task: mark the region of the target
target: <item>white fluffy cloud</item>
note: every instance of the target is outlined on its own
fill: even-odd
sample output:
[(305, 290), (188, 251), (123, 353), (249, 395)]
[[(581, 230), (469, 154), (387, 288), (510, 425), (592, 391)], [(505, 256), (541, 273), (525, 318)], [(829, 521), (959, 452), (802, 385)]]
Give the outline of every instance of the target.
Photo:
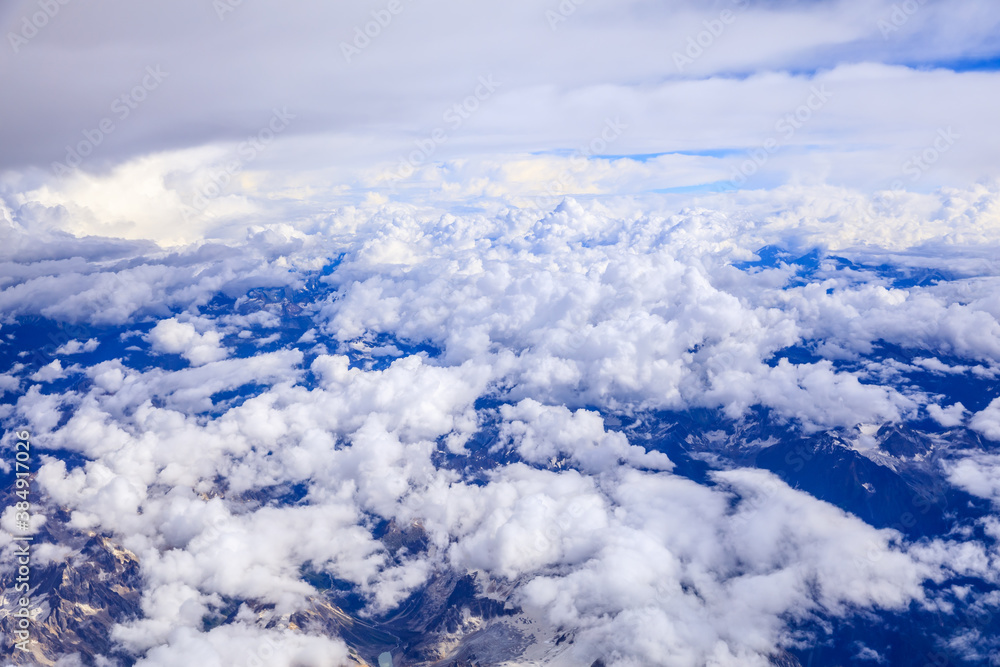
[[(613, 651), (615, 664), (738, 665), (767, 665), (774, 648), (787, 640), (784, 618), (803, 618), (820, 609), (840, 616), (853, 606), (900, 609), (923, 596), (921, 582), (934, 572), (891, 546), (895, 538), (889, 531), (875, 531), (855, 518), (793, 490), (764, 472), (740, 470), (718, 475), (723, 488), (712, 490), (673, 476), (625, 472), (611, 491), (616, 508), (609, 525), (591, 524), (592, 554), (569, 572), (538, 575), (524, 586), (522, 600), (555, 627), (576, 628), (576, 640), (567, 653), (547, 663), (561, 665), (582, 664)], [(732, 508), (728, 491), (738, 493), (744, 500)]]
[(235, 623), (216, 628), (206, 633), (180, 628), (173, 631), (167, 643), (152, 650), (136, 664), (140, 667), (183, 667), (193, 664), (215, 667), (264, 664), (276, 667), (340, 667), (357, 663), (349, 659), (347, 647), (341, 641), (286, 632), (264, 631), (250, 623)]
[(5, 372), (4, 374), (0, 374), (0, 397), (9, 392), (16, 391), (20, 384), (18, 378)]
[[(916, 548), (891, 531), (879, 530), (758, 470), (716, 470), (709, 486), (678, 476), (668, 456), (637, 445), (609, 413), (642, 417), (658, 410), (715, 409), (735, 419), (762, 405), (793, 429), (808, 431), (907, 421), (928, 413), (945, 427), (961, 426), (965, 407), (925, 395), (886, 369), (987, 378), (996, 368), (996, 259), (966, 250), (963, 239), (992, 228), (994, 192), (973, 191), (968, 200), (988, 204), (978, 218), (965, 203), (926, 229), (900, 218), (904, 237), (948, 257), (954, 280), (902, 288), (871, 267), (887, 261), (907, 272), (935, 265), (922, 250), (853, 247), (862, 232), (847, 222), (855, 202), (818, 189), (845, 223), (826, 227), (800, 192), (771, 193), (778, 205), (796, 210), (797, 221), (747, 197), (748, 213), (697, 205), (676, 211), (646, 211), (638, 201), (564, 202), (551, 211), (513, 210), (456, 215), (397, 205), (341, 209), (306, 231), (280, 226), (259, 229), (242, 245), (202, 244), (167, 255), (136, 247), (130, 264), (82, 265), (94, 302), (112, 304), (114, 276), (129, 275), (135, 293), (113, 313), (80, 307), (64, 290), (60, 263), (21, 265), (18, 281), (0, 293), (19, 312), (118, 326), (126, 346), (143, 311), (158, 315), (145, 339), (156, 353), (181, 355), (191, 366), (176, 370), (133, 368), (127, 353), (75, 371), (90, 380), (59, 396), (36, 384), (18, 399), (15, 414), (52, 448), (79, 452), (87, 461), (76, 468), (43, 458), (37, 480), (49, 501), (69, 509), (73, 529), (105, 531), (137, 555), (144, 571), (143, 618), (118, 626), (115, 637), (153, 666), (203, 656), (208, 665), (237, 637), (266, 637), (251, 617), (204, 633), (200, 622), (225, 597), (274, 605), (277, 614), (303, 610), (314, 591), (300, 577), (305, 566), (355, 585), (373, 612), (390, 610), (443, 569), (476, 573), (508, 589), (543, 633), (572, 632), (575, 642), (533, 657), (554, 664), (759, 664), (793, 641), (788, 622), (845, 617), (857, 609), (894, 610), (928, 602), (924, 583), (958, 571), (986, 577), (989, 559), (978, 545), (933, 541)], [(852, 258), (853, 269), (825, 259), (806, 269), (788, 263), (737, 270), (759, 247), (784, 239), (795, 253), (819, 244)], [(312, 289), (296, 305), (306, 331), (287, 337), (280, 309), (251, 311), (247, 288)], [(426, 531), (427, 550), (391, 552), (371, 534), (375, 517)], [(970, 457), (947, 469), (953, 485), (994, 499), (992, 461)], [(490, 456), (514, 458), (471, 481), (447, 460), (464, 461), (484, 429), (497, 435)], [(290, 664), (309, 664), (311, 651), (343, 651), (340, 645), (309, 633), (273, 631)], [(300, 341), (273, 351), (235, 357), (223, 347), (223, 337)], [(882, 342), (914, 350), (914, 364), (868, 366), (865, 358)], [(247, 499), (300, 485), (305, 495), (296, 503), (259, 506)], [(784, 349), (811, 345), (812, 361), (775, 358)], [(988, 436), (991, 405), (970, 418), (970, 426)], [(25, 366), (12, 371), (11, 390), (38, 371)], [(205, 307), (218, 292), (234, 300), (232, 308)], [(484, 396), (503, 399), (495, 410), (476, 405)], [(164, 318), (164, 300), (183, 314)], [(249, 393), (231, 404), (217, 394)], [(316, 275), (335, 256), (337, 269)]]
[(948, 465), (948, 478), (950, 482), (971, 494), (978, 497), (991, 500), (995, 503), (1000, 503), (1000, 456), (983, 454), (968, 453), (966, 457)]
[(936, 404), (931, 404), (927, 406), (928, 413), (936, 422), (945, 427), (954, 427), (964, 424), (966, 409), (960, 402), (953, 405), (946, 408)]
[(190, 362), (192, 366), (199, 366), (225, 358), (227, 354), (226, 350), (220, 346), (221, 336), (217, 331), (211, 330), (200, 334), (191, 322), (181, 322), (174, 318), (159, 321), (146, 337), (155, 351), (163, 353), (178, 354), (182, 356)]
[(646, 452), (643, 448), (629, 444), (623, 433), (605, 431), (602, 418), (596, 413), (579, 410), (574, 413), (563, 407), (551, 408), (531, 399), (525, 399), (515, 406), (502, 406), (501, 413), (505, 421), (501, 435), (512, 438), (520, 455), (528, 462), (545, 465), (552, 464), (564, 457), (568, 457), (583, 471), (594, 474), (614, 468), (621, 463), (661, 470), (670, 470), (674, 466), (664, 454)]
[(34, 382), (51, 382), (65, 377), (65, 370), (62, 366), (61, 361), (57, 359), (46, 365), (41, 368), (30, 377)]
[(92, 352), (98, 347), (99, 343), (98, 339), (91, 338), (84, 342), (73, 339), (62, 345), (56, 350), (56, 354), (65, 355), (71, 355), (83, 352)]
[(991, 440), (1000, 440), (1000, 397), (992, 401), (986, 408), (974, 415), (970, 421), (970, 428), (979, 432)]

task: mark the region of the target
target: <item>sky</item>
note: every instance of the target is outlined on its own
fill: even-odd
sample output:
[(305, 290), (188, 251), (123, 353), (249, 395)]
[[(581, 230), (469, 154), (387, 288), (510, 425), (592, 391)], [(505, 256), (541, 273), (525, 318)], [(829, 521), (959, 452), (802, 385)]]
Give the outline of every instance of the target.
[[(764, 667), (815, 639), (804, 629), (926, 613), (921, 642), (963, 664), (998, 664), (996, 637), (956, 621), (958, 610), (1000, 611), (1000, 395), (1000, 133), (1000, 5), (972, 0), (451, 1), (381, 0), (353, 3), (180, 0), (165, 2), (33, 0), (0, 7), (0, 358), (0, 420), (7, 429), (28, 428), (46, 454), (37, 459), (38, 512), (30, 529), (41, 536), (62, 507), (66, 534), (103, 534), (141, 563), (140, 616), (116, 623), (109, 636), (142, 667), (252, 664), (254, 647), (268, 641), (277, 667), (351, 664), (345, 643), (322, 633), (261, 622), (261, 604), (281, 615), (311, 609), (318, 594), (301, 574), (311, 567), (358, 593), (368, 617), (379, 617), (447, 572), (500, 584), (544, 638), (570, 632), (575, 641), (533, 656), (551, 665)], [(722, 455), (775, 445), (768, 437), (744, 443), (739, 428), (762, 416), (783, 441), (820, 442), (859, 469), (885, 472), (857, 487), (888, 507), (918, 510), (885, 477), (911, 466), (961, 502), (940, 531), (907, 532), (903, 512), (880, 524), (819, 498), (795, 481), (794, 457), (770, 470)], [(691, 433), (687, 460), (644, 437), (672, 419), (707, 413), (726, 429)], [(892, 457), (879, 447), (895, 428), (921, 430), (935, 454)], [(379, 522), (420, 528), (423, 550), (390, 550), (376, 534)], [(851, 664), (888, 664), (894, 646), (850, 644)], [(46, 543), (33, 556), (42, 568), (80, 555), (68, 544)], [(0, 555), (12, 554), (13, 511), (0, 511)], [(496, 466), (470, 477), (485, 433)], [(241, 603), (229, 623), (208, 627), (230, 599)], [(105, 663), (66, 655), (58, 667)]]
[(43, 226), (105, 229), (115, 234), (174, 242), (235, 233), (230, 224), (251, 216), (306, 219), (325, 207), (386, 199), (424, 204), (554, 206), (562, 195), (644, 195), (834, 185), (869, 194), (881, 190), (933, 191), (936, 187), (988, 183), (995, 179), (999, 11), (991, 4), (974, 1), (673, 2), (519, 1), (482, 5), (454, 2), (344, 3), (292, 2), (276, 5), (230, 0), (185, 0), (168, 4), (57, 2), (44, 11), (37, 2), (7, 2), (0, 14), (7, 44), (0, 52), (2, 194), (13, 208), (33, 203), (25, 218)]

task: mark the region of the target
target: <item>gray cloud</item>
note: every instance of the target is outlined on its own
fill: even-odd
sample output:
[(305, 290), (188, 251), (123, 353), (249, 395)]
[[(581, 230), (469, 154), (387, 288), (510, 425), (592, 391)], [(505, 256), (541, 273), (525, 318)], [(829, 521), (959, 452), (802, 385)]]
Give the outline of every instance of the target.
[[(489, 152), (553, 150), (580, 143), (608, 115), (624, 115), (634, 127), (617, 152), (639, 152), (753, 147), (755, 106), (763, 109), (764, 130), (795, 96), (773, 106), (781, 94), (766, 83), (727, 84), (704, 80), (717, 73), (824, 69), (855, 62), (909, 62), (918, 43), (921, 62), (994, 56), (982, 49), (999, 16), (979, 3), (927, 3), (900, 30), (900, 38), (883, 39), (877, 26), (880, 15), (891, 13), (891, 2), (754, 3), (742, 10), (738, 3), (582, 3), (552, 31), (545, 15), (559, 4), (529, 0), (473, 8), (457, 1), (425, 5), (405, 3), (383, 28), (371, 14), (386, 11), (379, 3), (365, 7), (301, 1), (274, 7), (243, 3), (219, 17), (210, 2), (187, 1), (138, 7), (123, 1), (93, 5), (68, 1), (20, 50), (0, 49), (0, 83), (8, 93), (0, 104), (0, 141), (5, 147), (0, 168), (48, 167), (82, 142), (96, 143), (102, 120), (113, 126), (83, 161), (85, 169), (98, 171), (148, 152), (240, 141), (264, 128), (274, 108), (288, 108), (296, 117), (288, 136), (355, 136), (367, 141), (348, 162), (354, 168), (390, 159), (440, 122), (444, 111), (468, 95), (480, 76), (492, 75), (504, 84), (501, 93), (454, 138), (449, 150), (461, 157)], [(678, 79), (672, 55), (727, 8), (737, 13), (737, 20), (699, 56), (691, 71), (701, 83), (662, 89), (662, 82)], [(870, 95), (843, 102), (822, 131), (810, 130), (810, 139), (860, 145), (870, 141), (862, 127), (845, 128), (841, 121), (876, 102)], [(936, 108), (955, 121), (972, 111), (962, 97), (934, 93), (928, 102), (905, 93), (889, 124)], [(3, 33), (18, 34), (22, 18), (39, 11), (36, 1), (8, 6)], [(349, 63), (341, 49), (372, 21), (377, 33)], [(152, 89), (142, 90), (148, 66), (169, 74)], [(315, 165), (346, 149), (335, 143), (308, 158)], [(717, 122), (705, 124), (703, 105), (724, 111)], [(905, 83), (890, 75), (878, 84), (882, 90)], [(941, 87), (959, 86), (960, 77), (941, 75)], [(685, 117), (700, 120), (702, 131), (692, 136)], [(992, 118), (995, 104), (988, 96), (978, 104)], [(979, 91), (996, 87), (984, 81)]]

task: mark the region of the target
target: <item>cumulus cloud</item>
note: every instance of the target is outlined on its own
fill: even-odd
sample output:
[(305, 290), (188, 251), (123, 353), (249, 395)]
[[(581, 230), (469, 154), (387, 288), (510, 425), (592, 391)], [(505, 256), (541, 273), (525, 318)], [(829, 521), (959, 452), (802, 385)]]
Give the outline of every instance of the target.
[[(899, 550), (892, 531), (875, 531), (855, 518), (791, 489), (765, 472), (742, 470), (718, 474), (722, 488), (710, 489), (671, 475), (624, 471), (600, 493), (573, 474), (510, 469), (498, 483), (521, 487), (507, 502), (493, 503), (483, 526), (459, 542), (452, 555), (474, 566), (528, 579), (519, 592), (521, 602), (552, 627), (571, 628), (575, 637), (572, 647), (546, 664), (582, 664), (614, 654), (617, 664), (754, 664), (767, 665), (769, 656), (787, 640), (782, 617), (804, 618), (821, 609), (840, 616), (855, 606), (900, 609), (923, 596), (921, 581), (936, 574), (933, 567), (918, 562)], [(585, 484), (568, 507), (559, 500), (574, 485)], [(734, 492), (742, 501), (732, 504)]]
[(981, 454), (972, 454), (948, 465), (948, 478), (951, 483), (978, 497), (1000, 502), (1000, 456)]
[(528, 462), (539, 464), (553, 464), (562, 457), (568, 457), (585, 472), (596, 473), (613, 468), (621, 463), (655, 469), (670, 470), (674, 466), (664, 454), (646, 452), (643, 448), (629, 444), (624, 434), (606, 431), (601, 417), (597, 413), (579, 410), (574, 413), (562, 406), (552, 407), (544, 406), (531, 399), (525, 399), (515, 406), (501, 406), (501, 414), (505, 421), (500, 435), (513, 439), (520, 455)]
[(220, 345), (221, 335), (216, 331), (210, 330), (200, 334), (191, 322), (181, 322), (174, 318), (169, 318), (158, 322), (146, 337), (155, 351), (163, 353), (178, 354), (188, 360), (192, 366), (199, 366), (215, 361), (221, 360), (227, 356), (227, 351)]
[(41, 368), (31, 376), (31, 380), (38, 382), (51, 382), (65, 377), (65, 370), (62, 366), (60, 360), (56, 359), (49, 364)]
[(357, 663), (349, 659), (347, 647), (340, 641), (288, 632), (264, 631), (250, 624), (239, 623), (222, 626), (205, 633), (197, 632), (184, 627), (175, 630), (167, 643), (152, 650), (136, 664), (142, 667), (181, 667), (185, 665), (196, 664), (209, 666), (266, 664), (278, 667), (339, 667)]
[(16, 391), (20, 384), (18, 378), (8, 373), (0, 374), (0, 397), (1, 397), (8, 392)]
[(953, 427), (958, 426), (964, 423), (965, 414), (967, 411), (961, 403), (957, 403), (944, 409), (941, 405), (934, 404), (928, 405), (927, 409), (928, 413), (936, 422), (945, 427)]
[[(83, 308), (65, 293), (59, 262), (25, 271), (0, 297), (36, 314), (111, 326), (109, 341), (136, 342), (143, 311), (157, 316), (144, 339), (158, 354), (179, 355), (191, 363), (180, 369), (137, 366), (124, 349), (95, 362), (73, 370), (89, 380), (60, 395), (37, 383), (17, 398), (14, 414), (51, 448), (83, 456), (81, 466), (45, 456), (36, 478), (48, 501), (68, 510), (71, 530), (106, 532), (136, 555), (143, 567), (142, 618), (117, 626), (115, 638), (151, 665), (216, 657), (235, 639), (271, 637), (293, 664), (308, 664), (311, 647), (341, 656), (342, 645), (307, 633), (259, 629), (250, 617), (205, 632), (201, 621), (225, 598), (252, 600), (285, 615), (303, 610), (316, 592), (301, 576), (307, 567), (353, 586), (372, 615), (390, 611), (441, 572), (476, 573), (508, 591), (543, 634), (572, 633), (575, 641), (536, 658), (551, 664), (762, 664), (800, 639), (788, 624), (933, 604), (925, 585), (956, 573), (987, 578), (990, 559), (980, 544), (931, 540), (918, 547), (760, 471), (712, 464), (706, 480), (687, 479), (672, 459), (622, 424), (656, 422), (667, 411), (708, 410), (737, 421), (762, 408), (796, 436), (866, 424), (900, 424), (929, 415), (945, 428), (962, 426), (966, 404), (922, 392), (898, 373), (987, 377), (995, 365), (996, 263), (955, 240), (993, 223), (964, 209), (939, 223), (955, 237), (899, 222), (918, 243), (930, 243), (956, 273), (950, 281), (902, 286), (878, 267), (888, 261), (902, 274), (936, 266), (921, 249), (855, 247), (857, 229), (822, 225), (804, 212), (817, 202), (790, 204), (801, 216), (744, 217), (726, 208), (643, 209), (641, 202), (567, 200), (549, 211), (513, 209), (457, 215), (393, 204), (341, 209), (309, 231), (263, 227), (240, 245), (201, 244), (163, 254), (136, 247), (134, 260), (79, 267), (96, 300), (113, 297), (107, 274), (128, 275), (135, 292), (114, 315)], [(957, 456), (946, 473), (952, 485), (993, 500), (991, 459)], [(424, 548), (392, 550), (373, 535), (378, 521), (423, 530)], [(223, 338), (272, 338), (275, 351), (225, 349)], [(795, 239), (784, 260), (768, 264), (756, 251), (785, 237)], [(11, 370), (10, 390), (50, 367), (56, 361)], [(915, 363), (890, 362), (877, 354), (885, 343), (913, 353)], [(969, 426), (988, 435), (989, 406), (972, 415)], [(274, 288), (276, 305), (246, 293), (259, 286)], [(815, 264), (791, 261), (815, 245)], [(481, 455), (500, 462), (475, 472)], [(802, 193), (775, 196), (783, 208)], [(846, 217), (851, 204), (828, 204)]]
[(1000, 440), (1000, 398), (994, 400), (984, 409), (976, 413), (971, 419), (969, 424), (972, 429), (978, 431), (986, 437), (992, 440)]
[(71, 340), (57, 348), (56, 354), (63, 355), (71, 355), (83, 352), (92, 352), (99, 346), (99, 340), (92, 338), (84, 342), (75, 339)]

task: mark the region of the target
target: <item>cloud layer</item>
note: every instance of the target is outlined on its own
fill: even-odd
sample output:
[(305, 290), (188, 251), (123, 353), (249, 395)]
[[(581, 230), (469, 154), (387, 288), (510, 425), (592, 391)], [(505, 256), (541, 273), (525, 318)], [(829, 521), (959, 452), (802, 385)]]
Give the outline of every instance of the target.
[[(844, 651), (856, 662), (983, 664), (997, 648), (989, 621), (997, 606), (1000, 407), (1000, 174), (997, 170), (997, 8), (972, 0), (626, 2), (518, 0), (490, 6), (393, 0), (364, 7), (304, 0), (273, 6), (225, 0), (147, 5), (27, 0), (0, 8), (0, 117), (0, 412), (5, 428), (30, 428), (37, 444), (39, 510), (30, 527), (40, 541), (97, 535), (140, 565), (139, 617), (114, 620), (108, 639), (139, 666), (372, 664), (384, 648), (412, 661), (457, 660), (496, 628), (525, 640), (519, 661), (556, 665), (770, 665), (838, 644), (845, 626), (859, 629)], [(429, 624), (436, 596), (453, 605), (437, 626), (386, 635), (417, 606)], [(0, 515), (0, 578), (12, 572), (14, 512)], [(44, 563), (85, 559), (67, 543), (42, 548)], [(69, 652), (56, 665), (111, 665), (114, 658)], [(475, 582), (464, 602), (453, 582)], [(863, 631), (883, 620), (883, 642)]]
[[(721, 464), (700, 481), (678, 472), (675, 461), (621, 425), (668, 411), (707, 409), (734, 420), (765, 408), (792, 433), (860, 433), (860, 450), (874, 425), (916, 423), (929, 417), (946, 428), (967, 426), (989, 438), (992, 404), (959, 401), (905, 381), (907, 373), (997, 377), (997, 255), (965, 244), (996, 227), (994, 190), (952, 192), (932, 225), (909, 220), (928, 200), (910, 197), (887, 221), (898, 229), (895, 247), (858, 246), (866, 232), (847, 215), (864, 201), (785, 191), (780, 213), (752, 215), (776, 205), (747, 194), (742, 214), (700, 207), (650, 214), (630, 200), (584, 203), (568, 199), (549, 212), (509, 209), (501, 213), (456, 215), (398, 205), (338, 210), (309, 232), (274, 224), (239, 245), (202, 244), (173, 252), (7, 227), (13, 245), (46, 233), (48, 257), (9, 258), (12, 280), (0, 295), (11, 318), (49, 317), (70, 332), (50, 346), (66, 363), (21, 355), (7, 383), (18, 396), (8, 420), (29, 425), (49, 451), (80, 454), (82, 466), (46, 455), (37, 478), (50, 506), (68, 509), (70, 529), (108, 533), (142, 563), (142, 618), (119, 626), (113, 637), (150, 666), (214, 660), (267, 639), (287, 664), (318, 664), (348, 649), (318, 634), (263, 629), (249, 606), (235, 622), (205, 632), (201, 621), (229, 599), (271, 605), (278, 616), (304, 610), (315, 590), (301, 577), (311, 567), (355, 588), (374, 616), (393, 609), (444, 569), (502, 583), (541, 636), (571, 633), (573, 643), (535, 656), (547, 664), (761, 664), (800, 641), (795, 624), (942, 604), (924, 585), (962, 575), (992, 581), (993, 543), (943, 537), (914, 544), (894, 530), (873, 527), (764, 471)], [(976, 452), (953, 455), (941, 470), (957, 489), (995, 500), (995, 461)], [(428, 540), (421, 551), (390, 551), (375, 535), (378, 521), (420, 527)], [(457, 463), (477, 452), (499, 459), (475, 480)], [(760, 246), (793, 238), (804, 254)], [(887, 344), (910, 352), (910, 362), (879, 353)], [(254, 503), (255, 496), (279, 498), (299, 487), (298, 500)], [(842, 224), (808, 214), (808, 210), (840, 211)], [(920, 281), (931, 270), (950, 272), (946, 280)]]

